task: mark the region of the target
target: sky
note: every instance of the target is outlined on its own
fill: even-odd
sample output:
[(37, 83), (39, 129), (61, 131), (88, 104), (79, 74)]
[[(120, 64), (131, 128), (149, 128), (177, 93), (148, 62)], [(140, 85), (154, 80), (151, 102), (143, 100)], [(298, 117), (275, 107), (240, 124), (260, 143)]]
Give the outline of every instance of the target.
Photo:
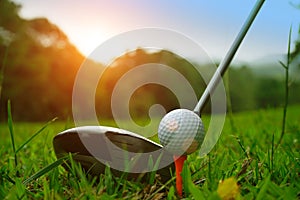
[[(20, 15), (24, 18), (29, 19), (39, 17), (45, 17), (58, 26), (65, 32), (69, 39), (79, 50), (84, 56), (89, 56), (91, 52), (100, 45), (111, 38), (119, 34), (129, 31), (141, 28), (150, 27), (169, 29), (179, 32), (190, 38), (202, 47), (213, 60), (219, 60), (223, 58), (241, 27), (254, 5), (256, 1), (252, 0), (228, 0), (224, 1), (214, 0), (113, 0), (53, 0), (49, 1), (27, 0), (14, 0), (21, 5)], [(236, 55), (235, 60), (245, 62), (252, 62), (269, 56), (282, 54), (286, 53), (287, 49), (288, 34), (291, 24), (293, 28), (292, 37), (292, 41), (297, 40), (300, 21), (300, 9), (296, 9), (292, 4), (296, 5), (300, 5), (300, 0), (266, 0), (261, 10)]]

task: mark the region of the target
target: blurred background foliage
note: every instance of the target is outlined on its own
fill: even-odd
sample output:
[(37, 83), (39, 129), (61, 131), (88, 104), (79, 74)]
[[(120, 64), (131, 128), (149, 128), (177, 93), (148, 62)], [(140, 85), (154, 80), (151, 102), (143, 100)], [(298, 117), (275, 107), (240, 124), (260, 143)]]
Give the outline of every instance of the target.
[[(11, 99), (13, 116), (15, 121), (43, 121), (58, 117), (62, 120), (72, 118), (72, 90), (76, 74), (82, 63), (86, 58), (69, 42), (68, 38), (60, 29), (45, 18), (41, 18), (26, 20), (21, 18), (18, 13), (20, 6), (9, 0), (0, 0), (0, 107), (0, 120), (6, 120), (6, 106), (8, 99)], [(284, 101), (284, 70), (275, 59), (274, 64), (262, 64), (256, 63), (250, 66), (231, 66), (227, 74), (232, 108), (234, 112), (264, 108), (282, 106)], [(171, 66), (187, 78), (196, 92), (199, 99), (206, 85), (193, 66), (199, 66), (199, 63), (191, 63), (171, 52), (166, 50), (151, 52), (138, 48), (133, 52), (129, 52), (119, 57), (107, 68), (102, 65), (91, 60), (87, 61), (90, 65), (104, 69), (104, 74), (99, 83), (95, 98), (97, 103), (96, 108), (99, 117), (109, 119), (113, 117), (110, 107), (111, 94), (119, 78), (131, 69), (145, 63), (160, 63)], [(130, 113), (137, 118), (147, 117), (150, 106), (158, 103), (164, 105), (167, 111), (171, 110), (179, 106), (174, 94), (165, 87), (153, 84), (147, 84), (135, 91), (130, 101)], [(292, 45), (292, 55), (290, 90), (290, 104), (300, 104), (300, 36)], [(149, 76), (149, 74), (140, 74), (139, 77)], [(203, 68), (207, 68), (211, 65), (202, 65)], [(205, 111), (209, 113), (209, 104)], [(123, 89), (126, 93), (126, 84)], [(173, 77), (165, 77), (171, 79)]]

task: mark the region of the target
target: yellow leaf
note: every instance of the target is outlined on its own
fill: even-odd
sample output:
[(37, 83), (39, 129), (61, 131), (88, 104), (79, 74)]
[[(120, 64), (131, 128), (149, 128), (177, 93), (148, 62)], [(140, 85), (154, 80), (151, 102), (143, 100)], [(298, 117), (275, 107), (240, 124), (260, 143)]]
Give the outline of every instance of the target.
[(240, 199), (240, 196), (239, 187), (235, 178), (231, 177), (229, 178), (224, 180), (219, 183), (217, 191), (218, 194), (222, 200), (231, 200)]

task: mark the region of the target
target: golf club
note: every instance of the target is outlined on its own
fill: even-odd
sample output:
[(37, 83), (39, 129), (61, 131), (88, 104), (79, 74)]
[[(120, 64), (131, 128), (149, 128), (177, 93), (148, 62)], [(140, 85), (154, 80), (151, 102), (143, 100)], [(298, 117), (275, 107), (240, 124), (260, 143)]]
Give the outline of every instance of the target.
[(165, 115), (161, 121), (158, 130), (158, 136), (161, 144), (168, 150), (174, 154), (174, 160), (176, 168), (176, 185), (177, 193), (182, 197), (182, 180), (181, 173), (184, 162), (187, 158), (188, 154), (192, 153), (200, 147), (204, 139), (205, 132), (202, 121), (200, 117), (203, 109), (210, 96), (218, 85), (222, 77), (229, 66), (233, 58), (245, 36), (258, 13), (264, 2), (264, 0), (258, 0), (255, 5), (249, 16), (244, 24), (241, 29), (228, 52), (220, 64), (207, 86), (204, 92), (199, 101), (195, 107), (193, 112), (185, 109), (180, 109), (174, 110)]
[[(53, 144), (56, 156), (60, 158), (69, 153), (75, 154), (72, 157), (74, 161), (80, 163), (85, 172), (93, 176), (98, 176), (104, 174), (106, 166), (113, 166), (111, 169), (112, 174), (118, 177), (125, 175), (129, 180), (135, 180), (146, 181), (147, 175), (151, 174), (154, 168), (158, 169), (155, 173), (159, 174), (162, 182), (168, 181), (171, 177), (171, 173), (175, 168), (173, 161), (173, 155), (162, 148), (162, 145), (156, 143), (144, 137), (126, 130), (111, 127), (101, 126), (82, 126), (66, 130), (56, 135), (53, 140)], [(149, 166), (149, 159), (152, 159), (154, 164), (157, 163), (158, 167)], [(64, 165), (67, 170), (68, 168)]]
[[(201, 144), (204, 138), (204, 128), (200, 116), (201, 111), (221, 79), (232, 60), (237, 50), (265, 0), (258, 0), (248, 19), (245, 23), (230, 49), (217, 69), (196, 106), (194, 111), (179, 109), (168, 113), (162, 120), (158, 129), (158, 135), (162, 145), (156, 143), (144, 137), (126, 130), (111, 127), (99, 126), (86, 126), (78, 127), (66, 130), (56, 135), (53, 140), (53, 146), (58, 159), (69, 153), (74, 153), (73, 159), (81, 164), (82, 168), (91, 175), (98, 176), (104, 173), (107, 165), (110, 166), (114, 165), (119, 167), (110, 169), (115, 176), (122, 176), (125, 172), (119, 169), (130, 169), (126, 171), (128, 179), (137, 180), (144, 180), (143, 177), (153, 171), (157, 170), (156, 173), (160, 175), (162, 181), (166, 183), (172, 176), (172, 172), (175, 168), (176, 163), (176, 186), (178, 194), (182, 196), (182, 184), (180, 175), (183, 163), (186, 158), (187, 154), (194, 152)], [(188, 141), (189, 145), (182, 148), (182, 141)], [(97, 149), (96, 155), (92, 154), (89, 148)], [(158, 163), (155, 168), (149, 164), (150, 158), (153, 163)], [(137, 154), (146, 154), (140, 158)], [(180, 138), (172, 137), (179, 134)], [(138, 170), (131, 170), (137, 168)]]

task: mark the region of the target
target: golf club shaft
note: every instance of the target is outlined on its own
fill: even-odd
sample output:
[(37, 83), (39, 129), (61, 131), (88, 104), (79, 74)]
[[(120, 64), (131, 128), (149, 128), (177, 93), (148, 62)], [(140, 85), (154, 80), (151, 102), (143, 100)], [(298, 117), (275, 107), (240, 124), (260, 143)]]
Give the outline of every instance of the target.
[(219, 66), (213, 76), (206, 88), (199, 101), (194, 109), (194, 112), (200, 115), (211, 94), (213, 93), (215, 89), (218, 85), (223, 75), (227, 69), (231, 62), (240, 45), (248, 31), (255, 18), (263, 4), (265, 0), (258, 0), (255, 5), (249, 16), (237, 36), (228, 52), (224, 58), (219, 65)]

